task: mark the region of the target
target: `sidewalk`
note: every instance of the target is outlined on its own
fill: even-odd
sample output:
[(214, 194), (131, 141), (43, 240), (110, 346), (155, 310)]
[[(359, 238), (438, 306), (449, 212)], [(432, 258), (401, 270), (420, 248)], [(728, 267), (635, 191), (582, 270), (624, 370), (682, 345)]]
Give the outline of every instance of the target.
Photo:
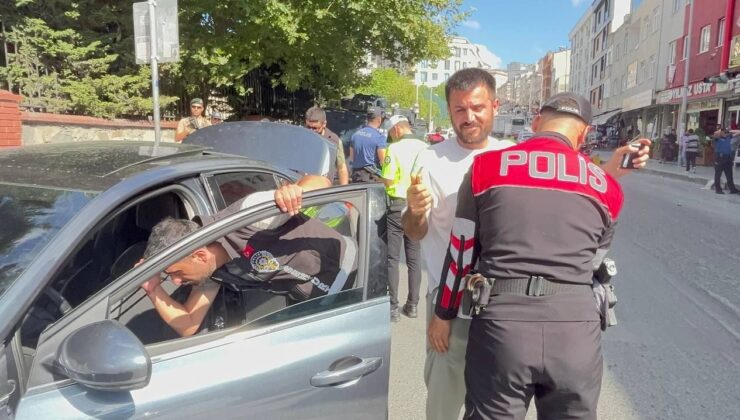
[[(676, 162), (669, 162), (661, 164), (657, 159), (652, 159), (648, 161), (647, 166), (640, 171), (642, 171), (664, 176), (672, 178), (690, 181), (704, 186), (708, 188), (709, 183), (713, 182), (714, 176), (714, 166), (696, 166), (696, 173), (686, 172), (684, 166), (678, 166)], [(594, 150), (591, 155), (599, 155), (603, 162), (607, 160), (612, 156), (612, 151)], [(734, 175), (738, 177), (738, 172), (736, 168)], [(724, 183), (724, 175), (722, 178)]]

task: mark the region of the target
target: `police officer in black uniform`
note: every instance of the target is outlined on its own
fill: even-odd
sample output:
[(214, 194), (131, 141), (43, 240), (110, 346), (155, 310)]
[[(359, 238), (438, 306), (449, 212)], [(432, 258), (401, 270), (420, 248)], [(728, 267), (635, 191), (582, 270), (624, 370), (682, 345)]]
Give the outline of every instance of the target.
[(448, 253), (441, 279), (443, 288), (434, 313), (444, 320), (456, 317), (469, 273), (476, 267), (480, 275), (491, 283), (488, 303), (472, 321), (466, 356), (466, 419), (523, 419), (533, 396), (540, 419), (595, 419), (602, 375), (600, 315), (592, 289), (592, 270), (608, 249), (623, 200), (621, 188), (613, 178), (577, 151), (589, 132), (591, 108), (587, 100), (578, 94), (557, 94), (545, 102), (533, 125), (536, 136), (514, 147), (477, 156), (458, 193), (458, 205)]

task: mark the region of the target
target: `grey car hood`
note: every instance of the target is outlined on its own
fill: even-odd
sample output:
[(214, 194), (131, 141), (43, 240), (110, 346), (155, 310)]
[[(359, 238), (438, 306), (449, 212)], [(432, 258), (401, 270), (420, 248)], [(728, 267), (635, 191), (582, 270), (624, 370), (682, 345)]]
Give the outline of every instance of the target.
[(303, 174), (329, 175), (332, 171), (337, 151), (335, 145), (317, 134), (305, 128), (282, 123), (245, 121), (223, 123), (203, 128), (186, 137), (183, 143), (205, 146), (222, 153), (234, 154), (264, 161)]

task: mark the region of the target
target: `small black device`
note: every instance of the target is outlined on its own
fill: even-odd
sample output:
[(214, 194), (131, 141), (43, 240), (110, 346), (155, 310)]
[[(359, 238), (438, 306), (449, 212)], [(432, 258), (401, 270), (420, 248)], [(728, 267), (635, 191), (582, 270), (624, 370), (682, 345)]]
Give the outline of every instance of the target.
[(639, 136), (638, 136), (628, 143), (631, 148), (636, 150), (635, 151), (625, 155), (620, 165), (621, 169), (634, 169), (633, 160), (638, 157), (638, 151), (647, 146), (639, 144)]

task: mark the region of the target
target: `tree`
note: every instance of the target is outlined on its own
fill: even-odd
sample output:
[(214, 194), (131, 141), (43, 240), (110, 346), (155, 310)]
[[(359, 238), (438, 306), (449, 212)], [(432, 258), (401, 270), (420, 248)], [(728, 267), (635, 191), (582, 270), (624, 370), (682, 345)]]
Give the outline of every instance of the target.
[(270, 68), (273, 84), (284, 84), (290, 90), (305, 88), (327, 97), (336, 97), (362, 82), (359, 71), (366, 53), (376, 54), (397, 62), (415, 62), (422, 58), (440, 58), (449, 54), (446, 35), (464, 15), (459, 10), (462, 0), (207, 0), (181, 0), (180, 7), (181, 42), (183, 57), (178, 70), (189, 85), (232, 86), (241, 90), (240, 78), (256, 68)]
[[(371, 74), (367, 82), (355, 91), (359, 93), (376, 95), (385, 97), (389, 104), (397, 103), (402, 108), (413, 108), (416, 101), (416, 86), (411, 78), (403, 75), (393, 69), (376, 69)], [(432, 118), (437, 126), (449, 124), (448, 117), (445, 107), (444, 85), (432, 88)], [(429, 121), (430, 87), (419, 85), (419, 118)]]
[[(7, 57), (9, 65), (0, 68), (0, 76), (4, 76), (10, 89), (23, 95), (31, 109), (53, 112), (68, 112), (105, 117), (128, 116), (143, 116), (151, 112), (152, 102), (149, 94), (150, 86), (150, 74), (148, 68), (128, 65), (125, 60), (119, 60), (119, 55), (112, 52), (115, 38), (106, 36), (109, 32), (117, 30), (112, 20), (107, 23), (91, 20), (91, 16), (102, 18), (101, 10), (106, 10), (105, 4), (97, 1), (74, 3), (51, 1), (17, 1), (15, 12), (35, 14), (35, 17), (14, 15), (8, 18), (7, 4), (2, 11), (3, 23), (9, 23), (11, 30), (6, 29), (6, 41), (14, 46), (15, 51)], [(175, 98), (165, 96), (160, 99), (164, 106), (173, 102)], [(83, 14), (81, 10), (91, 11)]]
[[(183, 96), (196, 95), (208, 98), (215, 87), (229, 87), (242, 97), (250, 93), (243, 80), (250, 72), (259, 71), (268, 77), (274, 86), (283, 85), (289, 90), (306, 89), (321, 97), (337, 97), (363, 82), (358, 70), (364, 65), (363, 58), (369, 53), (402, 63), (413, 63), (423, 59), (438, 59), (448, 55), (447, 37), (454, 26), (466, 16), (460, 12), (461, 0), (179, 0), (181, 60), (173, 65), (161, 67), (163, 91)], [(12, 65), (3, 73), (12, 83), (37, 84), (46, 106), (51, 106), (48, 98), (58, 98), (60, 109), (100, 115), (148, 112), (139, 106), (145, 104), (148, 91), (142, 87), (147, 72), (135, 66), (131, 2), (105, 0), (6, 0), (0, 3), (0, 18), (10, 33), (23, 34), (28, 57), (36, 57), (38, 62)], [(119, 98), (123, 98), (136, 106), (121, 109)], [(28, 32), (28, 27), (43, 28), (41, 32)], [(175, 98), (161, 98), (165, 104)], [(41, 79), (48, 73), (53, 80)]]

